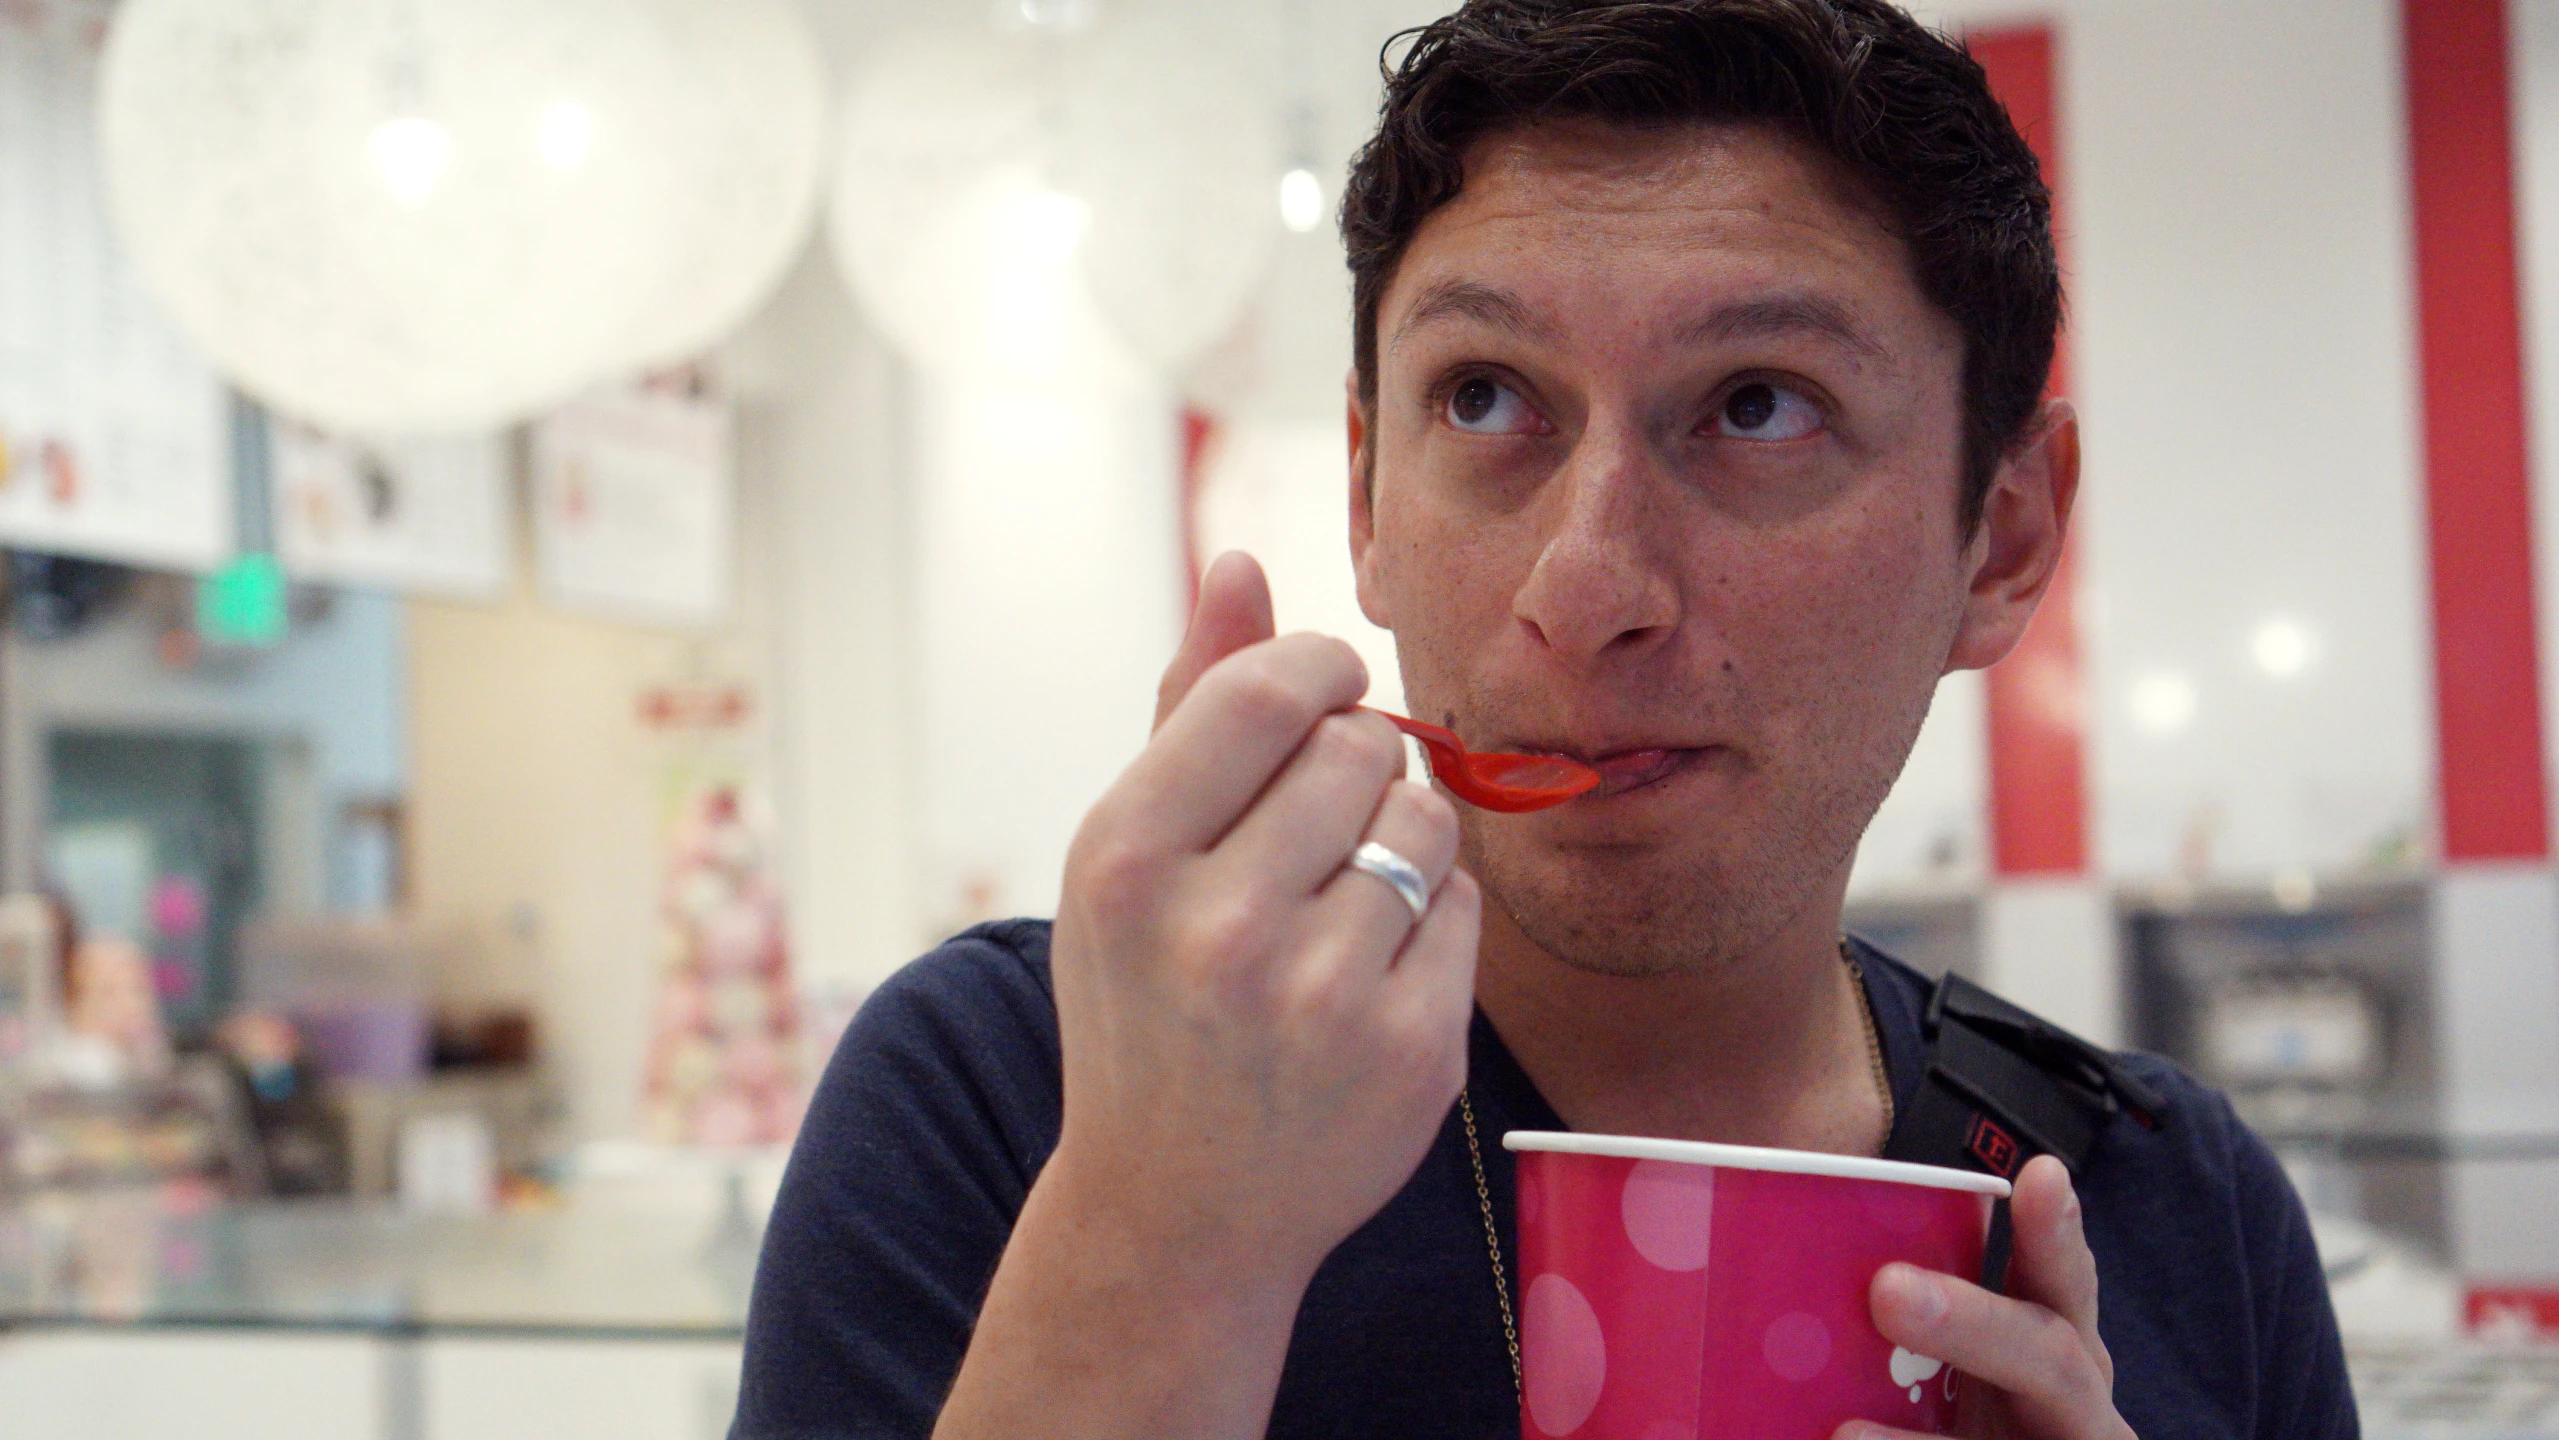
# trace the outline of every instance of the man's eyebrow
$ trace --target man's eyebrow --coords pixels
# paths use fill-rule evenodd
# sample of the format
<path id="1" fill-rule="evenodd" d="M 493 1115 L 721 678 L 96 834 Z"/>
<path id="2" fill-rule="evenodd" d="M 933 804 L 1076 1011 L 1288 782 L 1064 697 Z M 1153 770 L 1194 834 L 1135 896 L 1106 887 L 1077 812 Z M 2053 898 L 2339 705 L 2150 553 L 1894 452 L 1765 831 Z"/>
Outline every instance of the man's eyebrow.
<path id="1" fill-rule="evenodd" d="M 1450 279 L 1439 281 L 1426 288 L 1396 328 L 1387 348 L 1394 348 L 1408 334 L 1425 325 L 1446 318 L 1464 318 L 1499 328 L 1527 340 L 1552 341 L 1553 327 L 1532 314 L 1528 306 L 1511 292 L 1479 282 Z"/>
<path id="2" fill-rule="evenodd" d="M 1676 331 L 1677 341 L 1687 344 L 1808 334 L 1824 338 L 1872 360 L 1889 360 L 1887 349 L 1861 329 L 1845 307 L 1817 295 L 1786 295 L 1725 304 Z"/>

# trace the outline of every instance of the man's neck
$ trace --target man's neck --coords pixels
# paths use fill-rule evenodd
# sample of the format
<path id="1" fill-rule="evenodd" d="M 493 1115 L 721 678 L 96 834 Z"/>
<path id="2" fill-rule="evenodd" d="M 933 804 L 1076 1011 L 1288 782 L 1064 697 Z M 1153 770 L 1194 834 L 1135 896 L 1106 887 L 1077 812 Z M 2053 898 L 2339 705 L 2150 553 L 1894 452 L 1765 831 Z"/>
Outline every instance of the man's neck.
<path id="1" fill-rule="evenodd" d="M 1511 1052 L 1565 1123 L 1580 1130 L 1863 1154 L 1878 1153 L 1887 1115 L 1874 1075 L 1880 1037 L 1871 1040 L 1864 1005 L 1838 949 L 1839 896 L 1835 889 L 1769 942 L 1703 973 L 1626 978 L 1578 969 L 1546 953 L 1518 929 L 1498 902 L 1486 906 L 1477 982 L 1478 1000 Z"/>

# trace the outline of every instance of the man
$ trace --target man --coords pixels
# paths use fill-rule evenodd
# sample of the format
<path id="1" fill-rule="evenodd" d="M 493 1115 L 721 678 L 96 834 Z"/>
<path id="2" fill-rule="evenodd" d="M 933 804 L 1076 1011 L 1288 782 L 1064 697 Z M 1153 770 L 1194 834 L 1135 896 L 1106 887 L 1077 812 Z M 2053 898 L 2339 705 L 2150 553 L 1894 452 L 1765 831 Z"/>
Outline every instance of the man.
<path id="1" fill-rule="evenodd" d="M 812 1106 L 757 1277 L 740 1436 L 1490 1436 L 1515 1434 L 1510 1128 L 1569 1128 L 1875 1155 L 1920 1087 L 1923 981 L 1837 930 L 1853 847 L 1904 761 L 1941 674 L 1995 663 L 2016 641 L 2053 574 L 2078 476 L 2077 428 L 2067 405 L 2041 398 L 2060 312 L 2046 197 L 2031 157 L 1968 58 L 1881 0 L 1471 0 L 1407 52 L 1343 205 L 1356 296 L 1349 525 L 1364 610 L 1394 631 L 1411 706 L 1479 748 L 1566 753 L 1604 773 L 1599 790 L 1536 815 L 1487 815 L 1405 781 L 1394 732 L 1352 709 L 1367 681 L 1347 646 L 1314 635 L 1274 638 L 1259 572 L 1238 556 L 1215 565 L 1162 691 L 1156 735 L 1078 833 L 1056 923 L 984 926 L 902 972 L 857 1020 Z M 2005 1293 L 1895 1265 L 1875 1277 L 1872 1314 L 1888 1338 L 1973 1376 L 1968 1433 L 2043 1437 L 2352 1435 L 2353 1409 L 2307 1222 L 2275 1163 L 2220 1099 L 2158 1061 L 2125 1062 L 2170 1101 L 2164 1125 L 2107 1127 L 2072 1175 L 2047 1156 L 2019 1175 Z M 1367 856 L 1370 843 L 1410 862 L 1428 896 L 1416 910 Z"/>

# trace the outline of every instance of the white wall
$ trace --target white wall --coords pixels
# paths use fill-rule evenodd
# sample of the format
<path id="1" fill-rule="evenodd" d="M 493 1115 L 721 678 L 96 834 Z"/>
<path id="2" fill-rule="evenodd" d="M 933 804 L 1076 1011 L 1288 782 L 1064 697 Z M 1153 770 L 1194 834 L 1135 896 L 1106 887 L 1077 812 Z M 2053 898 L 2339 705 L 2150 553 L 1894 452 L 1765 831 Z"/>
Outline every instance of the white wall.
<path id="1" fill-rule="evenodd" d="M 775 621 L 773 652 L 776 771 L 794 964 L 803 983 L 847 1005 L 912 956 L 928 939 L 917 889 L 913 589 L 907 385 L 896 359 L 862 321 L 819 247 L 813 247 L 762 316 L 723 351 L 723 378 L 741 394 L 741 469 L 776 496 L 770 567 L 744 578 L 769 590 Z"/>
<path id="2" fill-rule="evenodd" d="M 1334 635 L 1351 642 L 1368 668 L 1370 685 L 1365 704 L 1403 714 L 1403 690 L 1392 633 L 1370 623 L 1359 609 L 1348 543 L 1349 472 L 1345 426 L 1340 415 L 1308 420 L 1239 419 L 1222 424 L 1207 459 L 1198 512 L 1198 538 L 1204 556 L 1241 548 L 1255 555 L 1271 580 L 1275 625 L 1282 634 L 1303 630 Z"/>
<path id="3" fill-rule="evenodd" d="M 1054 914 L 1068 844 L 1084 814 L 1146 742 L 1159 675 L 1178 637 L 1182 602 L 1175 515 L 1175 415 L 1166 395 L 1125 378 L 1059 374 L 1023 388 L 924 382 L 916 528 L 918 680 L 921 898 L 946 926 L 1004 914 Z"/>
<path id="4" fill-rule="evenodd" d="M 1979 672 L 1956 672 L 1941 680 L 1927 717 L 1900 778 L 1862 839 L 1851 878 L 1853 896 L 1962 890 L 1981 884 L 1989 869 L 1988 760 L 1985 682 Z"/>
<path id="5" fill-rule="evenodd" d="M 2170 872 L 2186 831 L 2209 827 L 2213 868 L 2231 874 L 2346 869 L 2427 823 L 2433 764 L 2412 323 L 2397 11 L 2391 0 L 2328 0 L 2311 26 L 2293 3 L 2146 2 L 2089 7 L 2065 22 L 2063 94 L 2071 117 L 2079 384 L 2088 423 L 2088 520 L 2101 867 L 2120 877 Z M 2134 713 L 2135 688 L 2160 671 L 2187 676 L 2198 698 L 2192 722 L 2168 734 L 2144 729 Z M 2298 678 L 2272 678 L 2251 656 L 2255 627 L 2286 619 L 2308 630 L 2314 655 Z"/>

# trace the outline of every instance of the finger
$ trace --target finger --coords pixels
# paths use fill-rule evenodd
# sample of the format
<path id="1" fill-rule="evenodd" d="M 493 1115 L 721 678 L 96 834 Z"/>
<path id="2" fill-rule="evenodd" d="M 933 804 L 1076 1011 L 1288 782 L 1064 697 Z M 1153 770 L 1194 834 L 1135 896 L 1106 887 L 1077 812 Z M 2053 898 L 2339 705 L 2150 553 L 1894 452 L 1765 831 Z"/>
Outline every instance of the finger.
<path id="1" fill-rule="evenodd" d="M 1354 705 L 1366 687 L 1366 668 L 1342 640 L 1298 633 L 1250 646 L 1209 667 L 1096 809 L 1106 823 L 1124 816 L 1143 829 L 1149 846 L 1197 853 L 1213 846 L 1298 749 L 1321 718 Z"/>
<path id="2" fill-rule="evenodd" d="M 1941 1440 L 1924 1432 L 1912 1432 L 1865 1420 L 1852 1420 L 1839 1425 L 1831 1440 Z"/>
<path id="3" fill-rule="evenodd" d="M 1354 941 L 1350 954 L 1372 957 L 1375 971 L 1383 972 L 1428 914 L 1416 916 L 1397 888 L 1383 878 L 1336 861 L 1336 869 L 1317 897 L 1318 923 L 1325 933 L 1345 935 Z M 1457 843 L 1457 822 L 1449 801 L 1422 785 L 1399 780 L 1387 789 L 1364 836 L 1412 862 L 1434 897 L 1454 862 Z"/>
<path id="4" fill-rule="evenodd" d="M 2099 1281 L 2093 1254 L 2085 1238 L 2080 1204 L 2065 1165 L 2047 1154 L 2030 1162 L 2018 1175 L 2011 1206 L 2014 1239 L 2009 1290 L 2015 1297 L 2044 1305 L 2071 1322 L 2095 1355 L 2105 1355 L 2099 1328 Z"/>
<path id="5" fill-rule="evenodd" d="M 2123 1433 L 2112 1404 L 2111 1386 L 2075 1325 L 2043 1305 L 1991 1293 L 1971 1283 L 1899 1262 L 1882 1267 L 1870 1288 L 1870 1303 L 1877 1328 L 1898 1346 L 1941 1361 L 2004 1392 L 2031 1434 L 2051 1435 L 2056 1440 L 2089 1440 Z"/>
<path id="6" fill-rule="evenodd" d="M 1237 880 L 1269 885 L 1278 893 L 1302 897 L 1321 890 L 1375 822 L 1381 802 L 1406 765 L 1407 754 L 1399 734 L 1379 716 L 1349 711 L 1321 717 L 1293 756 L 1216 846 L 1217 863 Z"/>
<path id="7" fill-rule="evenodd" d="M 1213 664 L 1233 653 L 1274 636 L 1273 608 L 1266 578 L 1256 560 L 1244 551 L 1227 551 L 1216 558 L 1202 575 L 1196 606 L 1182 640 L 1159 685 L 1153 727 L 1160 728 L 1197 681 Z"/>

